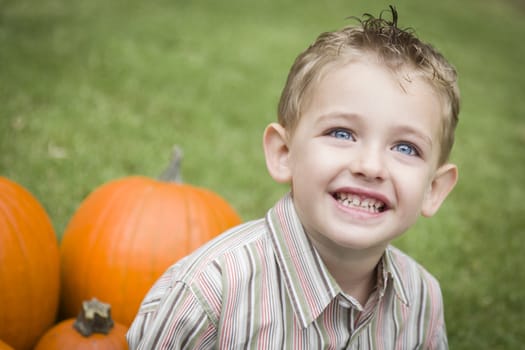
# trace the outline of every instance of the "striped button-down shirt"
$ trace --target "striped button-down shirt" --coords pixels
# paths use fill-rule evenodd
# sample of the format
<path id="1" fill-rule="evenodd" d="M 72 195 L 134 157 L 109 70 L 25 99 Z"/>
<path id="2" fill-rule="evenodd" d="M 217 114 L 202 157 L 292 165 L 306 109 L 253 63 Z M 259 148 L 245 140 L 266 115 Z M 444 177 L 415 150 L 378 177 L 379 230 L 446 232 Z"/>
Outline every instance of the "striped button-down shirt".
<path id="1" fill-rule="evenodd" d="M 378 266 L 378 283 L 365 305 L 360 305 L 358 301 L 343 292 L 331 275 L 305 233 L 295 211 L 291 197 L 287 195 L 270 210 L 265 218 L 243 224 L 219 236 L 168 269 L 147 294 L 127 335 L 130 349 L 376 349 L 448 349 L 443 313 L 442 297 L 438 281 L 413 260 L 392 246 L 388 247 Z"/>

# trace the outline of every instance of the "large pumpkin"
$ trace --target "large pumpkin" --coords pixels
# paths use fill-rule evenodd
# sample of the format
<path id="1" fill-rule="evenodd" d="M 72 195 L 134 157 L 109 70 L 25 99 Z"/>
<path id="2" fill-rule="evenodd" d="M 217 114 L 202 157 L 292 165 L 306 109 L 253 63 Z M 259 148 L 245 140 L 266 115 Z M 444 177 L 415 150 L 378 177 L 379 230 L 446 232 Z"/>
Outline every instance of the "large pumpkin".
<path id="1" fill-rule="evenodd" d="M 65 320 L 56 325 L 44 334 L 33 350 L 127 350 L 128 347 L 125 336 L 127 331 L 127 327 L 113 321 L 111 317 L 110 309 L 110 305 L 94 299 L 92 300 L 83 302 L 82 308 L 77 318 Z"/>
<path id="2" fill-rule="evenodd" d="M 45 210 L 33 195 L 20 185 L 4 177 L 0 177 L 0 338 L 17 350 L 31 349 L 42 334 L 54 323 L 58 306 L 59 290 L 59 253 L 58 242 L 51 222 Z"/>
<path id="3" fill-rule="evenodd" d="M 66 229 L 61 241 L 62 275 L 61 318 L 73 317 L 78 311 L 83 300 L 95 297 L 112 305 L 113 318 L 126 326 L 130 325 L 145 295 L 158 277 L 172 264 L 226 229 L 240 223 L 240 218 L 228 203 L 218 195 L 208 190 L 181 183 L 161 181 L 141 176 L 130 176 L 104 184 L 88 196 L 75 213 Z M 180 158 L 175 159 L 174 173 L 170 177 L 177 177 Z"/>

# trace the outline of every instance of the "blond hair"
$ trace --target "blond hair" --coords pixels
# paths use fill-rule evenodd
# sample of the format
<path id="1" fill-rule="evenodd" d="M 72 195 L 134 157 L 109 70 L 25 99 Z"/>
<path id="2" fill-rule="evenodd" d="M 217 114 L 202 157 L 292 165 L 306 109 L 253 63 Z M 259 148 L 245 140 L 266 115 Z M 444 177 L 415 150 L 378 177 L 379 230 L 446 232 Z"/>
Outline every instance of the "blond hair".
<path id="1" fill-rule="evenodd" d="M 455 68 L 432 46 L 419 40 L 412 29 L 402 29 L 397 26 L 397 10 L 390 5 L 392 20 L 383 19 L 383 11 L 378 18 L 366 13 L 362 19 L 357 19 L 360 25 L 354 26 L 348 26 L 336 31 L 323 33 L 303 52 L 296 59 L 291 68 L 278 105 L 278 120 L 289 132 L 293 133 L 304 107 L 305 97 L 312 88 L 323 76 L 327 69 L 338 64 L 345 64 L 359 58 L 373 56 L 377 58 L 379 62 L 395 73 L 399 73 L 404 69 L 410 69 L 427 81 L 438 94 L 443 103 L 444 118 L 442 124 L 441 137 L 440 164 L 445 163 L 449 157 L 454 141 L 454 132 L 457 124 L 460 104 L 459 88 L 457 82 L 457 74 Z"/>

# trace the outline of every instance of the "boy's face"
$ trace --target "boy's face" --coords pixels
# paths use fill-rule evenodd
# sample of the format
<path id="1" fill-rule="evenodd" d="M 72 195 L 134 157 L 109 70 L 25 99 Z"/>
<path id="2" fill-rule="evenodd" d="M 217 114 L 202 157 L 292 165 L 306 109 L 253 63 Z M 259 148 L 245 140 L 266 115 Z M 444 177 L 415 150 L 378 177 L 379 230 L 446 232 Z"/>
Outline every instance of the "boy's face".
<path id="1" fill-rule="evenodd" d="M 265 133 L 265 149 L 269 171 L 276 180 L 291 183 L 295 207 L 307 233 L 317 247 L 331 253 L 355 250 L 383 249 L 394 238 L 401 234 L 414 224 L 420 214 L 432 216 L 457 181 L 457 168 L 450 164 L 438 166 L 442 112 L 440 101 L 430 86 L 407 70 L 407 80 L 400 81 L 388 71 L 378 65 L 356 61 L 343 67 L 332 69 L 311 92 L 298 125 L 291 136 L 278 124 L 269 125 Z"/>

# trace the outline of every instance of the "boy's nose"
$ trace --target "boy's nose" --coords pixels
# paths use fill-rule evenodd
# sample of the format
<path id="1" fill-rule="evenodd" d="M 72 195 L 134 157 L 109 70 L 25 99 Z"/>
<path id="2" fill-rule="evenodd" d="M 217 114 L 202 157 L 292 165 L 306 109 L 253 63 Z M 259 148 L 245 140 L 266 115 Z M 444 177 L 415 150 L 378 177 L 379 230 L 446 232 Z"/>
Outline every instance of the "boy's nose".
<path id="1" fill-rule="evenodd" d="M 386 170 L 384 156 L 381 150 L 375 147 L 362 147 L 355 152 L 352 160 L 351 160 L 349 168 L 353 175 L 363 178 L 364 180 L 371 181 L 383 180 L 386 176 Z"/>

